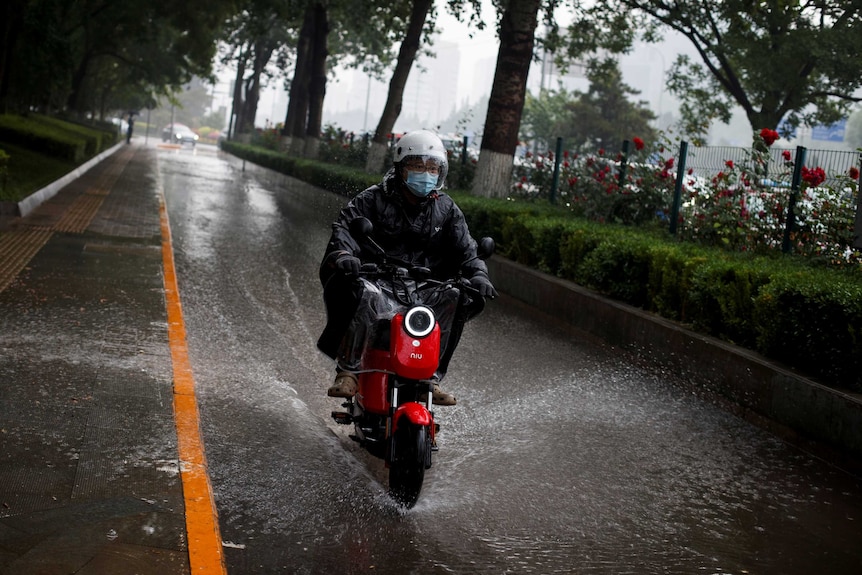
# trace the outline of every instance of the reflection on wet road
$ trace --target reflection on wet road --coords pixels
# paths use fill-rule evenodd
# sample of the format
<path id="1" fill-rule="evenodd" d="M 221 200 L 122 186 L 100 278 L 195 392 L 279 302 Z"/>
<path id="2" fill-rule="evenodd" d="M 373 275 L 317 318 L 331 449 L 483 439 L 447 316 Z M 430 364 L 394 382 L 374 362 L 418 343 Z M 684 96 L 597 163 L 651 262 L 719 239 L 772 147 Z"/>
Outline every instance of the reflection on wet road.
<path id="1" fill-rule="evenodd" d="M 334 367 L 313 345 L 325 320 L 317 271 L 333 219 L 344 199 L 291 179 L 271 175 L 212 152 L 160 151 L 159 168 L 171 221 L 179 283 L 200 404 L 205 443 L 230 573 L 537 573 L 862 573 L 862 487 L 859 482 L 715 407 L 591 339 L 502 296 L 468 327 L 451 367 L 446 386 L 460 399 L 458 407 L 438 409 L 440 449 L 416 509 L 401 513 L 386 498 L 381 465 L 363 454 L 328 417 L 338 403 L 324 395 Z"/>

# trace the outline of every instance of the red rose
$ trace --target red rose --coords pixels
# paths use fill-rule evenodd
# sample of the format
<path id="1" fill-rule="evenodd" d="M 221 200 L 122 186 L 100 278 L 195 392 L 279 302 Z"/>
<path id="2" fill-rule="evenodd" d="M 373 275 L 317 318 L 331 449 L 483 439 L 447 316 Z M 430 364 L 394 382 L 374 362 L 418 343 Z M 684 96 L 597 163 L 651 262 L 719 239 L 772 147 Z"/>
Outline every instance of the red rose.
<path id="1" fill-rule="evenodd" d="M 641 138 L 637 137 L 634 137 L 633 140 L 636 150 L 642 150 L 644 147 L 644 142 Z"/>
<path id="2" fill-rule="evenodd" d="M 804 181 L 809 184 L 810 187 L 816 187 L 825 181 L 826 177 L 824 170 L 820 167 L 809 169 L 806 167 L 802 167 L 801 172 L 801 176 Z"/>
<path id="3" fill-rule="evenodd" d="M 770 146 L 780 138 L 779 134 L 775 131 L 767 128 L 763 128 L 760 132 L 760 136 L 766 145 Z"/>
<path id="4" fill-rule="evenodd" d="M 731 160 L 729 160 L 725 162 L 726 167 L 730 168 L 728 169 L 733 169 L 734 165 L 733 161 Z"/>
<path id="5" fill-rule="evenodd" d="M 791 152 L 788 150 L 784 150 L 782 153 L 782 155 L 785 161 L 790 162 L 791 160 Z"/>
<path id="6" fill-rule="evenodd" d="M 860 173 L 859 169 L 855 167 L 851 167 L 848 172 L 849 177 L 854 180 L 858 180 L 860 175 Z"/>

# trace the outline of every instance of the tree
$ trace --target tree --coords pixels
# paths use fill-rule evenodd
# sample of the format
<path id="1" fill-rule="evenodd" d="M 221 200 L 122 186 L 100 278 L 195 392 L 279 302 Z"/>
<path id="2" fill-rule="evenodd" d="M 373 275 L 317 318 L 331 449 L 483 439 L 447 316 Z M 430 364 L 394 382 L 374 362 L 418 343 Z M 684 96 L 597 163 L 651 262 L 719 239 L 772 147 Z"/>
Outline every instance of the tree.
<path id="1" fill-rule="evenodd" d="M 586 150 L 600 148 L 611 150 L 618 150 L 622 148 L 622 142 L 635 136 L 650 140 L 655 139 L 655 131 L 649 124 L 656 119 L 646 102 L 633 103 L 628 97 L 638 95 L 639 92 L 624 84 L 618 63 L 611 59 L 600 63 L 595 63 L 588 68 L 587 77 L 590 83 L 590 89 L 585 93 L 575 92 L 575 98 L 566 105 L 567 117 L 563 118 L 564 124 L 555 126 L 557 134 L 570 140 L 572 148 Z"/>
<path id="2" fill-rule="evenodd" d="M 62 0 L 33 0 L 26 2 L 15 0 L 5 8 L 10 19 L 0 26 L 0 95 L 3 108 L 58 110 L 80 115 L 103 111 L 109 108 L 141 105 L 152 97 L 153 93 L 166 94 L 188 82 L 194 75 L 209 76 L 215 50 L 215 43 L 225 17 L 233 7 L 233 0 L 191 0 L 173 3 L 119 2 L 107 0 L 85 0 L 78 2 L 66 2 Z"/>
<path id="3" fill-rule="evenodd" d="M 522 141 L 532 142 L 536 149 L 535 151 L 553 149 L 555 137 L 562 136 L 558 128 L 566 122 L 564 118 L 568 117 L 567 106 L 577 95 L 562 88 L 557 90 L 542 89 L 537 97 L 527 92 L 520 128 L 520 137 Z"/>
<path id="4" fill-rule="evenodd" d="M 509 191 L 514 154 L 518 144 L 518 133 L 525 100 L 527 78 L 533 54 L 535 31 L 541 0 L 509 0 L 501 16 L 499 31 L 500 41 L 494 79 L 485 122 L 480 154 L 473 182 L 472 194 L 489 197 L 505 197 Z"/>
<path id="5" fill-rule="evenodd" d="M 245 0 L 240 10 L 226 25 L 225 41 L 227 52 L 222 58 L 223 63 L 234 62 L 237 70 L 235 78 L 233 99 L 234 133 L 246 133 L 253 130 L 261 88 L 267 80 L 277 75 L 279 71 L 270 67 L 270 62 L 276 52 L 283 58 L 285 47 L 292 43 L 291 35 L 296 24 L 293 20 L 289 2 L 278 0 Z"/>
<path id="6" fill-rule="evenodd" d="M 395 68 L 391 78 L 386 102 L 372 140 L 366 163 L 366 171 L 370 173 L 379 173 L 382 169 L 388 148 L 387 137 L 391 132 L 401 111 L 404 90 L 409 74 L 418 51 L 429 10 L 432 4 L 432 0 L 413 0 L 408 24 L 401 43 Z"/>
<path id="7" fill-rule="evenodd" d="M 858 43 L 862 30 L 862 0 L 823 0 L 818 2 L 726 0 L 712 2 L 651 0 L 598 0 L 589 5 L 577 3 L 575 17 L 568 29 L 565 57 L 576 57 L 602 47 L 618 52 L 630 49 L 634 38 L 641 36 L 648 41 L 657 40 L 663 30 L 673 30 L 685 36 L 698 51 L 699 63 L 684 55 L 678 57 L 667 85 L 682 101 L 681 112 L 686 132 L 702 135 L 715 118 L 728 123 L 734 103 L 743 109 L 753 129 L 786 127 L 791 130 L 801 124 L 830 124 L 847 115 L 851 103 L 860 100 L 854 94 L 862 84 L 862 59 L 858 58 Z"/>
<path id="8" fill-rule="evenodd" d="M 556 91 L 543 90 L 537 98 L 528 94 L 521 125 L 522 139 L 535 141 L 542 150 L 552 149 L 557 136 L 564 138 L 568 149 L 591 151 L 596 149 L 619 150 L 624 140 L 637 136 L 650 140 L 655 139 L 655 131 L 649 124 L 656 119 L 645 102 L 633 103 L 629 96 L 636 96 L 639 92 L 624 84 L 617 62 L 611 59 L 600 63 L 595 63 L 588 68 L 587 77 L 591 87 L 584 93 L 576 91 L 569 94 L 564 88 Z"/>
<path id="9" fill-rule="evenodd" d="M 299 33 L 297 44 L 293 78 L 290 83 L 290 87 L 288 105 L 282 133 L 287 138 L 283 146 L 294 155 L 300 155 L 304 147 L 303 142 L 307 126 L 308 105 L 311 68 L 312 35 L 314 31 L 314 2 L 310 2 L 306 7 L 302 26 Z"/>

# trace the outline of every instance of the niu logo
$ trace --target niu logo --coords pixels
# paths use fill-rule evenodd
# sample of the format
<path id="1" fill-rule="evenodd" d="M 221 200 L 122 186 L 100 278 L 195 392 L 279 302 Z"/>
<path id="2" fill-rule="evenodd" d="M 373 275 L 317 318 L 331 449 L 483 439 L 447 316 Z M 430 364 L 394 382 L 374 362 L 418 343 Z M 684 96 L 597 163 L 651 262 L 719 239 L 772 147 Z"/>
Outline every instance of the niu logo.
<path id="1" fill-rule="evenodd" d="M 410 359 L 422 360 L 423 354 L 415 352 L 410 354 Z"/>

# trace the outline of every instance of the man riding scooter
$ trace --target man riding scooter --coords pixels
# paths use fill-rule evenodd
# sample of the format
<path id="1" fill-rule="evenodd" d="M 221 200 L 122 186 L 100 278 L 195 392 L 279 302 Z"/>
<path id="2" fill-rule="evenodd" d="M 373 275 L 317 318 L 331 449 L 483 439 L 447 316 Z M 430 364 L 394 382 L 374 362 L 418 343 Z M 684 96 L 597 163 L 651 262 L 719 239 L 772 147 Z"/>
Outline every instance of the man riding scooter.
<path id="1" fill-rule="evenodd" d="M 317 343 L 319 349 L 337 362 L 335 381 L 328 391 L 330 397 L 354 397 L 358 384 L 356 373 L 370 328 L 364 320 L 369 314 L 356 312 L 361 308 L 385 305 L 375 294 L 366 292 L 358 280 L 360 267 L 370 256 L 361 240 L 351 236 L 350 225 L 353 220 L 364 217 L 372 223 L 374 241 L 388 253 L 409 264 L 428 268 L 431 277 L 441 279 L 460 274 L 483 296 L 465 302 L 457 297 L 443 297 L 432 305 L 441 328 L 440 364 L 433 378 L 432 402 L 437 405 L 455 405 L 457 398 L 441 389 L 439 383 L 444 377 L 466 321 L 481 312 L 485 298 L 495 298 L 497 293 L 489 279 L 486 264 L 477 257 L 477 244 L 470 234 L 463 213 L 451 197 L 442 192 L 448 170 L 447 152 L 441 140 L 432 132 L 422 130 L 405 134 L 394 146 L 393 167 L 379 183 L 359 193 L 341 211 L 336 221 L 320 268 L 320 276 L 327 313 L 327 324 Z"/>

